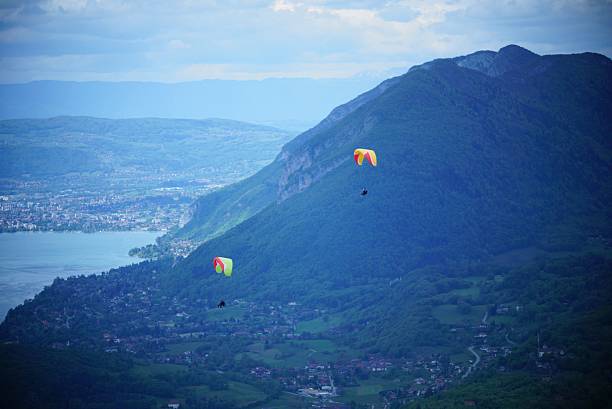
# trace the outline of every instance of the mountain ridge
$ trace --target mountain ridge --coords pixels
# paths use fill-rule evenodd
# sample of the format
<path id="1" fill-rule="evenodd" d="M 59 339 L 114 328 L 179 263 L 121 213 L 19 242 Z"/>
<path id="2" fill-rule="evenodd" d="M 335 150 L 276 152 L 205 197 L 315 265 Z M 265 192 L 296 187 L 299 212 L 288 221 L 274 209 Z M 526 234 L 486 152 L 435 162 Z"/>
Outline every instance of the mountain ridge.
<path id="1" fill-rule="evenodd" d="M 317 157 L 329 147 L 325 145 L 331 143 L 329 139 L 321 145 L 313 141 L 312 146 L 304 148 L 305 142 L 324 138 L 324 134 L 329 134 L 332 127 L 363 104 L 379 97 L 397 85 L 407 75 L 412 75 L 416 70 L 434 67 L 442 67 L 446 64 L 462 67 L 458 63 L 471 56 L 476 57 L 483 53 L 494 53 L 486 51 L 473 53 L 468 56 L 436 60 L 411 68 L 407 74 L 387 80 L 372 90 L 337 108 L 318 125 L 300 135 L 284 146 L 277 158 L 267 171 L 269 175 L 274 174 L 278 181 L 278 187 L 275 193 L 269 186 L 269 182 L 265 182 L 268 188 L 257 189 L 257 183 L 247 180 L 240 183 L 242 187 L 250 186 L 249 190 L 256 189 L 265 192 L 259 197 L 258 206 L 250 210 L 249 215 L 253 215 L 275 201 L 281 202 L 296 193 L 301 191 L 328 171 L 338 166 L 341 162 L 328 163 L 326 168 L 317 167 Z M 211 231 L 203 234 L 197 225 L 203 218 L 197 216 L 193 223 L 189 223 L 180 231 L 179 235 L 209 239 L 222 233 L 227 227 L 237 225 L 232 218 L 234 206 L 240 206 L 240 202 L 234 201 L 240 196 L 235 196 L 227 201 L 223 200 L 224 192 L 218 192 L 209 198 L 204 196 L 195 206 L 195 213 L 204 208 L 216 208 L 221 202 L 228 208 L 227 217 L 223 218 L 223 229 L 216 228 L 214 221 Z M 501 49 L 504 60 L 510 54 L 529 55 L 528 59 L 547 67 L 552 67 L 547 59 L 557 60 L 572 59 L 587 60 L 595 59 L 610 67 L 610 60 L 603 56 L 588 53 L 575 56 L 549 56 L 541 57 L 517 46 L 508 46 Z M 506 77 L 520 87 L 528 98 L 540 98 L 533 93 L 539 88 L 532 84 L 525 86 L 522 78 L 513 78 L 509 71 Z M 598 101 L 601 112 L 599 120 L 605 131 L 606 102 Z M 353 128 L 349 131 L 354 135 L 366 129 Z M 299 173 L 301 177 L 290 183 L 291 178 Z M 537 75 L 541 78 L 544 73 L 540 70 L 536 70 Z M 371 126 L 371 123 L 363 122 L 362 127 Z M 486 75 L 483 71 L 464 68 Z M 523 97 L 521 103 L 531 103 Z M 215 200 L 214 204 L 207 204 L 208 200 Z M 338 161 L 346 161 L 347 156 Z M 572 111 L 571 102 L 568 110 Z M 571 112 L 564 113 L 571 117 Z M 234 189 L 241 189 L 238 185 Z"/>
<path id="2" fill-rule="evenodd" d="M 472 142 L 452 142 L 459 149 L 469 149 L 469 154 L 476 158 L 486 152 L 494 162 L 486 165 L 492 169 L 504 162 L 506 167 L 498 169 L 509 182 L 517 185 L 505 186 L 501 180 L 487 180 L 501 191 L 507 191 L 509 201 L 513 196 L 518 206 L 513 209 L 524 215 L 515 221 L 510 218 L 505 221 L 507 230 L 514 224 L 525 226 L 553 224 L 578 214 L 586 220 L 590 211 L 601 211 L 606 200 L 610 199 L 610 192 L 602 177 L 610 168 L 610 143 L 604 131 L 610 129 L 610 125 L 597 126 L 593 141 L 600 139 L 608 144 L 593 150 L 581 142 L 581 136 L 568 129 L 563 130 L 556 127 L 569 120 L 557 117 L 556 107 L 543 107 L 548 110 L 540 111 L 541 106 L 534 105 L 500 81 L 460 67 L 448 60 L 442 60 L 435 63 L 427 70 L 414 70 L 402 77 L 403 81 L 376 97 L 369 105 L 360 107 L 331 128 L 325 128 L 316 138 L 312 137 L 308 145 L 303 145 L 289 156 L 278 155 L 286 162 L 277 193 L 277 204 L 266 208 L 268 223 L 272 223 L 273 216 L 269 214 L 289 200 L 302 195 L 294 195 L 310 186 L 316 187 L 339 200 L 350 198 L 350 190 L 357 191 L 361 186 L 353 184 L 351 189 L 342 188 L 337 179 L 333 184 L 335 189 L 341 188 L 343 196 L 315 182 L 323 180 L 327 175 L 340 169 L 345 178 L 355 178 L 357 173 L 349 162 L 354 145 L 378 146 L 380 165 L 375 171 L 369 173 L 365 181 L 374 186 L 364 206 L 374 206 L 375 183 L 381 183 L 372 176 L 374 172 L 383 173 L 390 161 L 398 172 L 402 160 L 390 154 L 389 148 L 382 148 L 383 139 L 374 142 L 372 130 L 384 123 L 393 123 L 393 118 L 403 118 L 404 110 L 393 111 L 394 107 L 404 106 L 410 108 L 411 101 L 429 98 L 430 102 L 419 111 L 409 111 L 411 123 L 420 131 L 418 145 L 406 151 L 410 156 L 403 165 L 410 167 L 411 162 L 431 156 L 431 149 L 435 149 L 443 156 L 451 154 L 450 146 L 447 142 L 453 139 L 440 139 L 439 134 L 448 135 L 447 125 L 460 135 L 464 134 L 476 139 Z M 469 161 L 461 164 L 463 169 L 444 166 L 441 157 L 428 164 L 427 172 L 419 177 L 423 183 L 434 183 L 441 188 L 452 189 L 453 194 L 463 195 L 468 202 L 478 206 L 481 210 L 469 216 L 476 222 L 495 208 L 482 208 L 484 198 L 493 194 L 479 189 L 465 178 L 471 172 L 481 172 L 472 168 Z M 553 183 L 565 162 L 576 155 L 582 156 L 583 169 L 574 169 L 572 187 L 575 191 L 558 196 L 559 202 L 555 204 L 541 192 L 545 185 L 541 182 Z M 570 198 L 571 194 L 578 197 L 577 191 L 581 191 L 583 201 L 589 195 L 600 193 L 605 195 L 592 204 L 591 210 L 569 210 L 578 203 Z M 497 113 L 498 108 L 505 115 L 520 115 L 528 120 L 524 123 L 488 121 L 487 115 Z M 205 244 L 184 262 L 188 265 L 197 266 L 196 260 L 206 252 L 215 253 L 220 250 L 216 241 L 209 246 Z M 452 118 L 448 124 L 434 123 L 432 114 L 443 105 L 448 118 Z M 559 145 L 555 138 L 570 138 L 578 149 L 574 152 L 566 146 Z M 607 150 L 604 161 L 592 161 L 587 167 L 587 157 L 598 158 L 597 149 Z M 534 236 L 530 238 L 519 233 L 514 240 L 523 241 L 527 246 L 539 234 L 532 229 Z M 539 197 L 533 206 L 519 205 L 520 200 L 527 201 L 529 197 Z M 600 74 L 599 81 L 606 81 L 612 65 L 608 59 L 607 72 Z M 250 222 L 239 228 L 241 234 L 250 234 L 249 230 L 253 227 Z M 472 234 L 484 234 L 487 223 L 479 222 L 480 226 Z M 533 181 L 534 185 L 520 185 L 521 179 Z M 238 232 L 232 229 L 229 233 L 235 241 Z M 434 234 L 429 240 L 449 240 L 442 236 L 437 239 Z M 507 208 L 509 202 L 501 201 L 496 204 Z M 495 249 L 494 240 L 489 240 L 486 245 Z M 267 224 L 262 221 L 252 221 L 259 227 Z M 595 177 L 587 176 L 587 172 L 595 172 L 600 176 Z M 401 129 L 392 128 L 396 139 Z M 475 99 L 468 95 L 474 92 L 481 94 Z M 405 143 L 398 139 L 394 146 L 398 147 Z M 445 200 L 432 196 L 425 200 Z M 375 212 L 385 212 L 378 205 Z M 341 247 L 340 243 L 334 242 L 333 248 Z M 425 119 L 427 126 L 418 126 Z M 426 142 L 433 145 L 425 150 Z M 287 253 L 296 254 L 296 248 Z M 418 136 L 414 129 L 409 132 Z M 205 264 L 197 267 L 204 270 Z M 523 135 L 518 141 L 515 136 Z M 347 233 L 346 238 L 355 236 Z M 556 132 L 565 136 L 555 136 Z M 307 246 L 305 240 L 300 245 Z M 380 179 L 387 180 L 381 174 Z M 357 216 L 366 216 L 363 212 Z M 509 249 L 518 244 L 511 244 Z M 604 99 L 610 97 L 609 92 Z M 548 194 L 554 194 L 551 189 Z M 426 213 L 420 216 L 426 218 Z M 300 234 L 305 232 L 300 228 Z M 225 253 L 231 253 L 228 248 Z M 344 127 L 339 131 L 338 126 Z"/>

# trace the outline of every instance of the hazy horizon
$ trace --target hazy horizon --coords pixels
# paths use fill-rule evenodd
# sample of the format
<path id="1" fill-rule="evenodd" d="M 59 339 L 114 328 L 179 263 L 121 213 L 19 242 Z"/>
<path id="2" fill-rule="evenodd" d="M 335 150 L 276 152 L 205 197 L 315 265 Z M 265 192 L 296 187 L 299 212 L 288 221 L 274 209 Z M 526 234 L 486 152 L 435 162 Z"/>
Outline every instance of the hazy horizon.
<path id="1" fill-rule="evenodd" d="M 368 76 L 382 79 L 406 71 L 410 66 L 441 57 L 463 55 L 479 50 L 496 50 L 508 44 L 517 44 L 540 54 L 571 53 L 589 51 L 612 56 L 612 3 L 589 1 L 519 1 L 485 2 L 466 0 L 426 2 L 422 1 L 318 1 L 301 2 L 286 0 L 248 2 L 240 1 L 224 3 L 179 1 L 171 4 L 115 0 L 13 0 L 0 3 L 0 83 L 21 83 L 39 80 L 92 81 L 134 81 L 171 83 L 212 79 L 235 80 L 258 80 L 270 78 L 350 78 Z"/>

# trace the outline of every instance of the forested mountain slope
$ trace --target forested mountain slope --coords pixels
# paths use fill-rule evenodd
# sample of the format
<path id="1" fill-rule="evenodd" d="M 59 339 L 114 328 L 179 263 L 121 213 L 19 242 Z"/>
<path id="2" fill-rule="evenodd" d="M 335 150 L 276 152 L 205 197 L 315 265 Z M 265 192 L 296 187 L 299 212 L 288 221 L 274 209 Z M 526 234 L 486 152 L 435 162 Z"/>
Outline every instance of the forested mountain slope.
<path id="1" fill-rule="evenodd" d="M 346 286 L 367 281 L 373 277 L 397 278 L 416 268 L 461 261 L 485 259 L 511 250 L 535 246 L 546 250 L 579 249 L 590 236 L 610 236 L 610 216 L 612 148 L 610 114 L 612 63 L 606 57 L 590 54 L 539 57 L 513 45 L 501 50 L 493 61 L 507 68 L 495 77 L 457 64 L 455 60 L 438 60 L 410 70 L 385 90 L 350 112 L 290 142 L 272 165 L 233 189 L 265 185 L 268 201 L 272 191 L 270 177 L 279 174 L 273 204 L 219 238 L 204 244 L 181 264 L 182 277 L 215 292 L 221 287 L 235 295 L 276 293 L 282 287 L 284 297 L 305 296 L 309 289 L 302 280 L 315 280 L 325 286 Z M 202 273 L 215 255 L 233 255 L 236 265 L 236 280 L 226 283 Z M 351 158 L 354 147 L 375 148 L 379 158 L 379 167 L 357 167 Z M 192 224 L 201 223 L 212 208 L 204 197 Z M 364 185 L 371 191 L 365 198 L 358 194 Z M 526 62 L 515 55 L 533 57 Z"/>

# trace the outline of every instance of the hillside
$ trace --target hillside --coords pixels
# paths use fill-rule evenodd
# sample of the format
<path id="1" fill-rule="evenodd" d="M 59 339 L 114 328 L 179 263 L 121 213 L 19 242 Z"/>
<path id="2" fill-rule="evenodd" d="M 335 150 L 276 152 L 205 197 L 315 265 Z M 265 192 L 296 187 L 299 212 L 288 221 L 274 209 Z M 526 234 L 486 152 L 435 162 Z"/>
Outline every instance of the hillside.
<path id="1" fill-rule="evenodd" d="M 24 173 L 35 176 L 59 175 L 72 172 L 90 173 L 97 172 L 110 172 L 120 169 L 131 168 L 150 171 L 179 170 L 205 168 L 224 168 L 226 173 L 234 166 L 268 161 L 275 156 L 279 147 L 291 137 L 288 132 L 269 127 L 221 119 L 195 120 L 149 118 L 120 120 L 86 117 L 56 117 L 47 119 L 0 120 L 0 152 L 4 158 L 0 168 L 0 175 L 5 178 L 18 177 Z"/>
<path id="2" fill-rule="evenodd" d="M 609 59 L 592 54 L 572 56 L 538 56 L 518 47 L 507 47 L 499 53 L 486 52 L 492 66 L 518 64 L 496 76 L 473 69 L 461 69 L 471 64 L 477 68 L 482 59 L 482 52 L 450 60 L 438 60 L 413 68 L 408 74 L 388 80 L 352 101 L 337 108 L 320 124 L 299 136 L 286 146 L 274 163 L 252 178 L 199 200 L 192 220 L 178 234 L 183 237 L 212 238 L 245 219 L 244 207 L 247 201 L 239 198 L 249 197 L 249 217 L 272 203 L 282 201 L 307 187 L 342 161 L 348 161 L 351 155 L 337 151 L 341 146 L 348 151 L 360 143 L 371 143 L 382 136 L 386 145 L 400 131 L 413 140 L 404 146 L 413 143 L 423 149 L 442 147 L 427 154 L 441 156 L 450 154 L 448 142 L 441 138 L 461 134 L 464 149 L 458 160 L 478 158 L 481 153 L 505 155 L 502 149 L 532 149 L 510 138 L 515 134 L 553 159 L 560 147 L 550 147 L 558 127 L 572 134 L 575 142 L 578 134 L 594 132 L 588 136 L 595 138 L 593 152 L 605 171 L 609 142 L 605 136 L 609 130 L 609 86 L 604 79 L 609 71 Z M 443 83 L 449 92 L 464 93 L 462 101 L 444 101 L 446 89 L 436 88 Z M 352 113 L 364 104 L 380 97 L 376 111 Z M 532 168 L 531 176 L 553 178 L 555 169 L 546 168 L 543 174 Z M 444 124 L 435 123 L 428 126 L 450 108 L 455 118 L 447 118 Z M 391 130 L 375 128 L 378 122 L 397 122 Z M 602 82 L 600 90 L 590 82 L 591 70 Z M 521 49 L 531 62 L 525 66 L 519 65 Z M 527 156 L 502 159 L 510 165 L 510 161 L 532 160 Z M 508 121 L 509 116 L 522 114 L 522 122 Z M 387 90 L 395 90 L 401 101 L 394 101 Z M 406 166 L 418 166 L 412 157 L 406 157 Z M 440 174 L 454 169 L 439 166 L 434 170 Z M 498 160 L 490 156 L 484 166 L 490 166 Z M 468 80 L 455 90 L 455 82 Z M 427 135 L 443 135 L 432 141 Z M 547 138 L 537 142 L 539 132 Z M 397 88 L 399 83 L 412 95 Z M 384 104 L 394 105 L 387 113 Z M 404 105 L 407 112 L 397 115 Z M 452 184 L 453 174 L 445 181 Z M 418 85 L 421 76 L 426 83 Z M 491 140 L 499 134 L 500 141 Z M 468 118 L 458 118 L 467 113 Z M 479 152 L 487 147 L 489 151 Z M 512 177 L 526 177 L 516 174 Z"/>
<path id="3" fill-rule="evenodd" d="M 257 288 L 258 295 L 267 281 L 289 272 L 295 277 L 321 280 L 329 285 L 367 280 L 371 276 L 396 278 L 411 270 L 428 265 L 491 257 L 508 251 L 535 246 L 545 250 L 579 249 L 589 236 L 610 236 L 609 218 L 611 150 L 610 102 L 612 93 L 609 82 L 612 64 L 606 57 L 590 54 L 570 56 L 544 56 L 494 77 L 458 65 L 452 60 L 439 60 L 411 70 L 383 92 L 333 121 L 328 120 L 285 146 L 276 161 L 250 179 L 201 200 L 192 222 L 183 229 L 193 231 L 220 212 L 227 215 L 222 222 L 231 223 L 232 209 L 224 201 L 251 192 L 262 191 L 247 202 L 270 206 L 218 239 L 203 245 L 183 263 L 187 275 L 207 268 L 211 254 L 233 255 L 244 276 L 226 290 L 245 292 Z M 352 151 L 357 145 L 375 148 L 381 162 L 377 168 L 357 168 L 352 160 Z M 498 52 L 498 58 L 513 60 L 518 47 L 508 47 Z M 365 199 L 357 194 L 363 185 L 371 190 Z M 337 272 L 328 277 L 330 267 Z"/>
<path id="4" fill-rule="evenodd" d="M 280 191 L 281 183 L 286 183 L 290 175 L 305 162 L 309 166 L 309 158 L 298 159 L 292 164 L 294 158 L 291 153 L 309 139 L 317 138 L 358 108 L 381 94 L 398 81 L 399 77 L 384 81 L 373 89 L 334 109 L 326 118 L 313 128 L 301 134 L 285 146 L 274 162 L 252 177 L 226 188 L 202 197 L 195 203 L 193 215 L 190 221 L 174 235 L 177 237 L 194 239 L 198 241 L 208 240 L 219 235 L 255 214 L 274 202 L 282 200 L 287 197 L 290 192 Z M 306 180 L 301 188 L 307 187 L 312 180 L 308 175 Z"/>
<path id="5" fill-rule="evenodd" d="M 609 363 L 610 299 L 612 164 L 612 61 L 597 54 L 539 56 L 515 45 L 495 51 L 424 63 L 339 107 L 317 126 L 285 145 L 275 160 L 252 177 L 200 199 L 192 221 L 179 233 L 210 238 L 185 259 L 149 262 L 94 276 L 57 281 L 31 301 L 9 312 L 0 329 L 0 338 L 23 343 L 118 350 L 145 359 L 151 365 L 175 363 L 192 376 L 169 375 L 174 366 L 156 378 L 174 386 L 164 396 L 188 399 L 198 390 L 214 391 L 195 376 L 198 370 L 222 371 L 235 382 L 269 379 L 272 385 L 256 385 L 269 402 L 280 397 L 273 391 L 326 390 L 345 407 L 420 405 L 433 408 L 472 405 L 492 407 L 595 407 L 609 394 Z M 376 149 L 378 167 L 355 167 L 352 156 L 355 146 Z M 233 257 L 234 271 L 231 279 L 214 273 L 211 261 L 214 256 Z M 220 298 L 230 302 L 225 310 L 214 308 Z M 224 394 L 224 398 L 252 395 L 248 393 Z M 253 401 L 235 403 L 245 408 Z"/>

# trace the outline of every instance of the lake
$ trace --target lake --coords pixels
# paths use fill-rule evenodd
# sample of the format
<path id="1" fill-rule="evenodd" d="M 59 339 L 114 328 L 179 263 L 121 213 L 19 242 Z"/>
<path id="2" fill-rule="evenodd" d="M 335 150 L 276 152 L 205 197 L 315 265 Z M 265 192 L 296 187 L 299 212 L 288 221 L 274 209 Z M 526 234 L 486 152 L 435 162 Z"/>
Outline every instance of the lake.
<path id="1" fill-rule="evenodd" d="M 115 267 L 140 262 L 140 259 L 128 256 L 128 252 L 131 248 L 153 243 L 161 232 L 128 231 L 130 232 L 102 232 L 92 233 L 70 232 L 21 232 L 0 234 L 0 320 L 3 320 L 8 310 L 23 302 L 26 298 L 31 298 L 57 277 L 103 272 Z"/>

